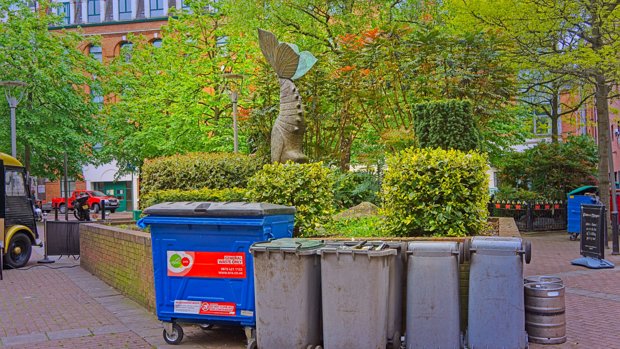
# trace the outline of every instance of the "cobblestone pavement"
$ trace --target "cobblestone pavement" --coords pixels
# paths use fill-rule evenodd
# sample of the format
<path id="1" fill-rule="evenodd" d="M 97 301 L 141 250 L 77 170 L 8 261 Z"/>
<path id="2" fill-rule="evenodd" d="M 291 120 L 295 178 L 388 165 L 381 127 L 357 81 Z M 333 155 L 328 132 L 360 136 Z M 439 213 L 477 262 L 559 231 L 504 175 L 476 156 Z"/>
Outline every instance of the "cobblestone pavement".
<path id="1" fill-rule="evenodd" d="M 65 256 L 56 263 L 25 270 L 4 270 L 5 279 L 0 282 L 0 348 L 180 348 L 240 349 L 246 347 L 243 330 L 235 328 L 216 328 L 206 331 L 194 326 L 184 326 L 186 336 L 179 346 L 166 345 L 162 337 L 162 327 L 155 316 L 79 267 L 79 262 Z M 562 277 L 566 286 L 567 343 L 553 346 L 531 345 L 532 349 L 549 348 L 620 348 L 620 256 L 606 256 L 619 267 L 609 270 L 593 270 L 570 265 L 571 260 L 579 257 L 579 242 L 569 241 L 567 233 L 524 233 L 524 238 L 531 239 L 533 247 L 532 263 L 525 266 L 525 275 L 554 275 Z M 35 252 L 28 266 L 35 266 L 41 255 Z"/>
<path id="2" fill-rule="evenodd" d="M 552 348 L 620 348 L 620 256 L 611 256 L 611 250 L 606 250 L 605 258 L 617 266 L 613 269 L 601 269 L 597 270 L 571 265 L 570 261 L 579 257 L 579 241 L 570 241 L 566 233 L 551 232 L 553 233 L 539 233 L 523 234 L 523 237 L 532 241 L 533 253 L 531 264 L 525 266 L 525 275 L 554 275 L 562 278 L 566 287 L 565 294 L 567 326 L 567 342 L 560 345 L 548 345 L 530 344 L 531 349 Z"/>

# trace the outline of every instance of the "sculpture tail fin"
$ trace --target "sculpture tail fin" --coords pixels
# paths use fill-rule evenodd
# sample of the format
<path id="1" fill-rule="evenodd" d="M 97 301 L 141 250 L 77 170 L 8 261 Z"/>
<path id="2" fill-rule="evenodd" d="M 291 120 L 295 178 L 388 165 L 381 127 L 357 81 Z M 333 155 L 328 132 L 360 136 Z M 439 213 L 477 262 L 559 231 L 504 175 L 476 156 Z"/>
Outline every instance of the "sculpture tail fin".
<path id="1" fill-rule="evenodd" d="M 290 79 L 295 75 L 299 63 L 300 55 L 288 44 L 279 42 L 273 33 L 259 29 L 258 28 L 259 41 L 259 45 L 264 56 L 276 72 L 279 78 Z"/>

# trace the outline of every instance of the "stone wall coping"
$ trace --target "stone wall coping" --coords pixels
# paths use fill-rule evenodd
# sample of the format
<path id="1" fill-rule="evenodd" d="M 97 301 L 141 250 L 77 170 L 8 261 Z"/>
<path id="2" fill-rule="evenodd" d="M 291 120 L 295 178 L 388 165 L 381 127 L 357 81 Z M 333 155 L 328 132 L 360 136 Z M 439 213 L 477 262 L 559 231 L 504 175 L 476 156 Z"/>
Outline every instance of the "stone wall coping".
<path id="1" fill-rule="evenodd" d="M 108 234 L 116 238 L 125 240 L 130 241 L 136 241 L 136 238 L 148 240 L 150 242 L 152 236 L 148 233 L 126 229 L 119 228 L 115 226 L 95 223 L 88 223 L 83 226 L 90 230 L 95 229 L 99 233 Z"/>

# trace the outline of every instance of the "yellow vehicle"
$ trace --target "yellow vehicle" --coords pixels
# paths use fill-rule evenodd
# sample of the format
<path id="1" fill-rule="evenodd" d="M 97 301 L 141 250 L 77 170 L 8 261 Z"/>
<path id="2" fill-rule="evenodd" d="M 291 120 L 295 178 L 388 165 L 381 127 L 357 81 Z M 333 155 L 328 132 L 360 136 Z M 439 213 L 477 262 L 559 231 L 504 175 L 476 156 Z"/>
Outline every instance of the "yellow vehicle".
<path id="1" fill-rule="evenodd" d="M 25 266 L 30 258 L 33 245 L 42 245 L 37 230 L 32 197 L 26 179 L 26 171 L 22 164 L 16 159 L 4 153 L 0 153 L 0 184 L 5 183 L 0 186 L 0 254 L 3 254 L 4 264 L 12 268 L 19 268 Z"/>

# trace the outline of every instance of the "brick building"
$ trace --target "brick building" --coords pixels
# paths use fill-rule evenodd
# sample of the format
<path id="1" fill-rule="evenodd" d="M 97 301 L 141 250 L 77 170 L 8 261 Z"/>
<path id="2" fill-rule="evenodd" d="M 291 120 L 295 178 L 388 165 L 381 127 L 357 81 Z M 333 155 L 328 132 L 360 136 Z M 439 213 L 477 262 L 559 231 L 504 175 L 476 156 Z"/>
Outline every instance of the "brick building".
<path id="1" fill-rule="evenodd" d="M 50 30 L 66 30 L 79 29 L 87 36 L 99 36 L 101 44 L 96 46 L 86 45 L 82 48 L 85 53 L 105 63 L 119 55 L 124 47 L 131 49 L 132 44 L 128 39 L 129 34 L 141 35 L 147 38 L 154 46 L 161 45 L 160 32 L 161 27 L 167 23 L 168 16 L 170 9 L 175 8 L 181 11 L 185 6 L 183 0 L 53 0 L 61 5 L 54 10 L 62 19 L 62 25 L 50 28 Z M 115 162 L 98 167 L 84 166 L 82 178 L 70 180 L 68 185 L 69 193 L 77 189 L 98 190 L 121 199 L 121 204 L 119 211 L 138 209 L 138 178 L 134 175 L 128 175 L 117 178 L 118 169 Z M 38 186 L 37 195 L 43 201 L 49 201 L 54 197 L 64 196 L 64 184 L 59 181 L 53 181 Z M 104 103 L 104 97 L 91 92 L 92 100 L 99 103 Z"/>

